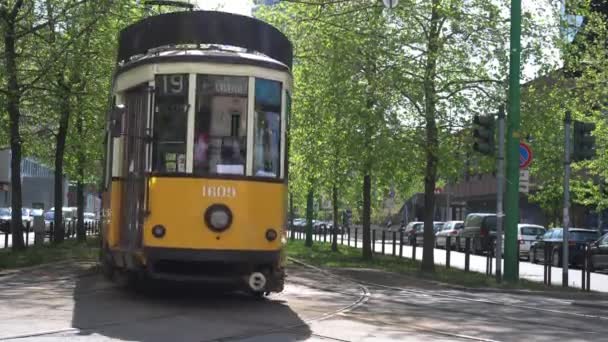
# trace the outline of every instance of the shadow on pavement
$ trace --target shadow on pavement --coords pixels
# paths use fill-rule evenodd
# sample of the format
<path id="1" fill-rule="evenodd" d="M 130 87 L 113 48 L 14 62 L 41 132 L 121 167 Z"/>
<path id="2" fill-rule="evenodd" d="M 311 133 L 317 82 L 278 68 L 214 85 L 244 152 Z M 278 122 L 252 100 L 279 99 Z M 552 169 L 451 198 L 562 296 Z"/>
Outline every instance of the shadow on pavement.
<path id="1" fill-rule="evenodd" d="M 279 299 L 281 295 L 260 299 L 244 294 L 222 292 L 191 285 L 181 285 L 173 283 L 156 283 L 153 290 L 145 293 L 131 291 L 110 283 L 99 275 L 77 279 L 74 291 L 74 307 L 72 321 L 72 327 L 79 329 L 79 335 L 99 335 L 121 340 L 149 342 L 182 341 L 212 341 L 216 340 L 251 341 L 292 341 L 305 340 L 311 336 L 311 330 L 287 304 Z"/>

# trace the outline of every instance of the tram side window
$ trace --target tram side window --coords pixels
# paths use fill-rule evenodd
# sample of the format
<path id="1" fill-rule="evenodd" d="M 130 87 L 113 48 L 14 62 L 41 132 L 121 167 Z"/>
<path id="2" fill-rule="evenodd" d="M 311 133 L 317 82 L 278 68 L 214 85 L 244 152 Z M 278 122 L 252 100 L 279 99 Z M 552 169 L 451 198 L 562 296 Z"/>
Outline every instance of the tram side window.
<path id="1" fill-rule="evenodd" d="M 156 86 L 155 99 L 154 138 L 153 170 L 158 172 L 179 173 L 186 172 L 187 119 L 188 103 L 188 74 L 171 74 L 169 75 L 156 75 L 155 82 Z"/>
<path id="2" fill-rule="evenodd" d="M 255 90 L 254 149 L 253 171 L 255 176 L 268 177 L 280 177 L 280 165 L 281 159 L 280 155 L 281 133 L 281 84 L 280 82 L 263 79 L 256 79 Z"/>
<path id="3" fill-rule="evenodd" d="M 198 175 L 209 175 L 222 174 L 245 175 L 245 169 L 247 148 L 247 114 L 248 92 L 248 77 L 209 75 L 197 75 L 195 129 L 194 140 L 194 173 Z"/>

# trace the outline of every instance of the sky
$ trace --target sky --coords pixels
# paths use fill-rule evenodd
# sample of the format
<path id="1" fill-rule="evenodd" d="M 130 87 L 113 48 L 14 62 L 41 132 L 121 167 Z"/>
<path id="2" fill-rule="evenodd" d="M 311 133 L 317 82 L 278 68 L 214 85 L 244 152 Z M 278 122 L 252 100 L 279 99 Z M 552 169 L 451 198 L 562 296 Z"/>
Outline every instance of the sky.
<path id="1" fill-rule="evenodd" d="M 253 0 L 195 0 L 195 1 L 201 9 L 208 10 L 216 10 L 238 14 L 242 15 L 251 16 L 251 12 L 253 5 Z"/>

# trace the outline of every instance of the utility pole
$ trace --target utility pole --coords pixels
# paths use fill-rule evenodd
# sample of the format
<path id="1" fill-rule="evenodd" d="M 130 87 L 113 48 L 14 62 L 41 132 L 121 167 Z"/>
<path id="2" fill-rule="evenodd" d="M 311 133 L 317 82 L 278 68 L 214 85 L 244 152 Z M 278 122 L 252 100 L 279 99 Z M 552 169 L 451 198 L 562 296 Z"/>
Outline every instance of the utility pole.
<path id="1" fill-rule="evenodd" d="M 519 155 L 520 125 L 520 65 L 521 43 L 521 0 L 511 0 L 511 23 L 510 46 L 510 63 L 509 86 L 508 103 L 509 107 L 507 137 L 507 156 L 506 174 L 507 178 L 506 197 L 505 254 L 504 280 L 513 282 L 518 280 L 517 230 L 517 226 L 519 219 Z"/>
<path id="2" fill-rule="evenodd" d="M 505 117 L 504 106 L 500 106 L 498 114 L 498 147 L 497 170 L 497 207 L 496 211 L 497 219 L 496 244 L 496 253 L 495 251 L 496 259 L 496 278 L 497 282 L 501 282 L 502 278 L 502 251 L 503 217 L 504 215 L 503 208 L 504 163 L 505 146 L 504 142 L 505 134 Z"/>
<path id="3" fill-rule="evenodd" d="M 569 231 L 568 231 L 570 223 L 569 210 L 570 206 L 569 189 L 570 172 L 571 167 L 570 162 L 570 137 L 571 115 L 570 111 L 567 111 L 565 115 L 564 124 L 565 135 L 564 162 L 565 173 L 563 186 L 564 190 L 563 226 L 563 235 L 562 268 L 562 287 L 568 287 L 568 275 L 569 247 L 568 243 L 569 239 Z"/>

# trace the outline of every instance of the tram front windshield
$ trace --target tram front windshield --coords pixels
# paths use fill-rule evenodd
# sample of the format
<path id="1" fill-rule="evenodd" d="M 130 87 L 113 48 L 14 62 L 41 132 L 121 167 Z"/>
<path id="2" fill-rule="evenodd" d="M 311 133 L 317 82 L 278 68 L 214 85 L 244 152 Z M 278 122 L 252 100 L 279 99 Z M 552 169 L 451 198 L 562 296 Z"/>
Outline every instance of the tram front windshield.
<path id="1" fill-rule="evenodd" d="M 188 85 L 188 74 L 157 75 L 156 80 L 157 85 L 154 128 L 155 141 L 154 172 L 187 173 L 186 161 L 187 145 L 186 139 L 188 127 L 187 104 L 188 86 L 195 86 L 194 119 L 192 150 L 192 173 L 197 176 L 234 175 L 279 178 L 281 173 L 281 117 L 282 83 L 277 81 L 243 76 L 209 75 L 196 74 L 196 85 Z M 249 137 L 247 128 L 250 119 L 252 123 L 253 136 Z M 249 89 L 251 80 L 255 82 L 255 94 L 250 94 Z M 253 97 L 253 109 L 249 108 L 249 97 Z M 247 160 L 253 164 L 248 173 Z M 248 117 L 249 110 L 254 113 L 252 118 Z"/>

